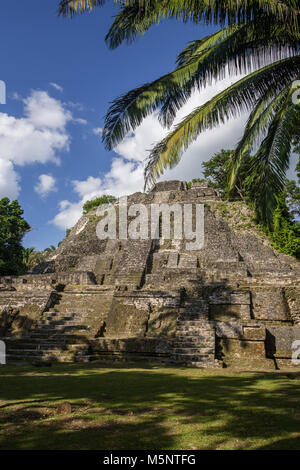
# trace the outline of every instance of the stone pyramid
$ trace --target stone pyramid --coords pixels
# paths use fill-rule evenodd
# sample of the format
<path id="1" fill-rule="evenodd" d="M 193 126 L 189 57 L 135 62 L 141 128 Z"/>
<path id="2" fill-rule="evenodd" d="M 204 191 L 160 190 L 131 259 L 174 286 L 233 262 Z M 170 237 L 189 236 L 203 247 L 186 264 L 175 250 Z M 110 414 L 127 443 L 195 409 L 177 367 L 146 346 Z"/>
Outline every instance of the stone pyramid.
<path id="1" fill-rule="evenodd" d="M 8 361 L 15 362 L 29 360 L 87 361 L 94 360 L 154 361 L 198 367 L 233 367 L 270 369 L 295 366 L 291 360 L 295 341 L 300 339 L 300 264 L 293 258 L 276 252 L 253 222 L 251 212 L 243 202 L 223 202 L 217 192 L 206 183 L 193 183 L 191 187 L 180 181 L 158 182 L 149 193 L 136 193 L 127 197 L 128 205 L 143 204 L 149 211 L 152 204 L 204 204 L 204 245 L 198 250 L 186 250 L 186 240 L 173 238 L 145 239 L 98 239 L 96 229 L 100 219 L 95 210 L 82 216 L 69 235 L 49 258 L 24 277 L 0 277 L 0 337 L 6 344 Z"/>

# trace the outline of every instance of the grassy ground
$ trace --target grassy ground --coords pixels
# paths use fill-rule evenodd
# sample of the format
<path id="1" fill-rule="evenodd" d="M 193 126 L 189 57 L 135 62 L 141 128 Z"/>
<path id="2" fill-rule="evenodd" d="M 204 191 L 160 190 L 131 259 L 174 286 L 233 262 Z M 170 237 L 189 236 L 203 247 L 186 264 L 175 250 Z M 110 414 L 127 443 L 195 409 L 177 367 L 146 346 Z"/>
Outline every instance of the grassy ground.
<path id="1" fill-rule="evenodd" d="M 58 364 L 48 368 L 0 366 L 0 449 L 81 449 L 92 450 L 153 449 L 157 450 L 182 449 L 300 449 L 300 375 L 280 372 L 252 373 L 233 372 L 229 370 L 202 371 L 195 369 L 103 365 L 95 362 L 91 364 Z M 69 401 L 73 409 L 71 414 L 57 415 L 58 403 Z"/>

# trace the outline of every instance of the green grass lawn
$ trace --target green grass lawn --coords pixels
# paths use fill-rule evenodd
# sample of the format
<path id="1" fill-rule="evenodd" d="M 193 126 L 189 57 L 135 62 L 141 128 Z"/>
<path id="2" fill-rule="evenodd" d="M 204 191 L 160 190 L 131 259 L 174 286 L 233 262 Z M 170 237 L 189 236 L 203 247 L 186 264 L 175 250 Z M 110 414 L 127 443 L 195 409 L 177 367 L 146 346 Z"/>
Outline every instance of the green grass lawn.
<path id="1" fill-rule="evenodd" d="M 88 364 L 53 364 L 51 368 L 39 368 L 28 366 L 0 366 L 0 449 L 15 449 L 114 450 L 227 449 L 300 449 L 300 373 L 286 374 L 282 372 L 235 372 L 228 369 L 205 371 L 197 369 L 169 368 L 154 366 L 105 365 L 96 362 Z M 58 403 L 69 401 L 72 406 L 72 414 L 57 415 Z"/>

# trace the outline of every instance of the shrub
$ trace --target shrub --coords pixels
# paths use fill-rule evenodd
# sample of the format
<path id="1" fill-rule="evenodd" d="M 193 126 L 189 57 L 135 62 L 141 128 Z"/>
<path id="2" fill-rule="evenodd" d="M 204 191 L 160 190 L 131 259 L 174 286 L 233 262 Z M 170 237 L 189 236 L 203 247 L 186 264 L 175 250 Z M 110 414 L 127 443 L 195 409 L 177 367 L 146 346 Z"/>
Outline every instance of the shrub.
<path id="1" fill-rule="evenodd" d="M 103 196 L 87 201 L 86 202 L 83 207 L 83 214 L 87 214 L 88 213 L 93 209 L 103 204 L 107 204 L 116 202 L 116 198 L 114 196 L 110 195 L 103 195 Z"/>

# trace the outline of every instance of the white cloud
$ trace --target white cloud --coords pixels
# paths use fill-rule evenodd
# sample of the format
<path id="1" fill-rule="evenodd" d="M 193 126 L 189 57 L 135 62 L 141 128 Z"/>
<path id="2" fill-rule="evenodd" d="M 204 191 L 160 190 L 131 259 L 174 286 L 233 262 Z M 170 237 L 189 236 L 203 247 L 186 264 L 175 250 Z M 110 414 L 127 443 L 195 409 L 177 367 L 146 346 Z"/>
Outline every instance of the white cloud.
<path id="1" fill-rule="evenodd" d="M 103 129 L 100 127 L 96 127 L 98 128 L 94 128 L 93 131 L 94 135 L 102 135 Z"/>
<path id="2" fill-rule="evenodd" d="M 59 212 L 51 222 L 59 228 L 66 229 L 74 226 L 82 214 L 82 208 L 85 202 L 105 194 L 111 194 L 116 196 L 120 196 L 126 194 L 130 194 L 138 189 L 141 190 L 143 186 L 143 168 L 141 164 L 134 162 L 127 162 L 120 158 L 114 158 L 110 171 L 105 175 L 103 179 L 91 176 L 86 179 L 81 181 L 77 180 L 72 181 L 73 190 L 77 193 L 80 201 L 74 202 L 64 200 L 59 203 Z"/>
<path id="3" fill-rule="evenodd" d="M 191 144 L 188 150 L 183 156 L 178 165 L 172 169 L 168 169 L 161 178 L 161 180 L 176 179 L 191 181 L 193 178 L 202 177 L 202 162 L 207 161 L 217 152 L 223 148 L 228 149 L 234 148 L 243 134 L 243 130 L 248 116 L 244 114 L 239 118 L 230 120 L 229 123 L 204 132 L 199 140 L 196 141 Z"/>
<path id="4" fill-rule="evenodd" d="M 16 101 L 21 100 L 22 100 L 22 98 L 20 94 L 16 92 L 14 92 L 11 94 L 11 98 L 14 100 L 18 100 Z"/>
<path id="5" fill-rule="evenodd" d="M 26 99 L 24 100 L 25 106 L 25 114 L 31 123 L 38 128 L 46 128 L 55 129 L 64 128 L 68 121 L 72 120 L 72 114 L 64 108 L 61 102 L 49 96 L 47 92 L 43 91 L 33 91 L 31 95 Z"/>
<path id="6" fill-rule="evenodd" d="M 72 203 L 66 200 L 59 202 L 59 212 L 51 222 L 59 228 L 64 230 L 70 228 L 74 226 L 82 214 L 82 200 L 76 203 Z"/>
<path id="7" fill-rule="evenodd" d="M 56 185 L 56 181 L 54 177 L 51 175 L 44 174 L 40 175 L 38 180 L 39 180 L 34 189 L 41 197 L 45 197 L 51 192 L 56 192 L 57 190 Z"/>
<path id="8" fill-rule="evenodd" d="M 80 118 L 73 118 L 73 122 L 80 124 L 85 125 L 87 124 L 87 120 Z"/>
<path id="9" fill-rule="evenodd" d="M 62 93 L 63 91 L 63 87 L 54 82 L 50 82 L 50 85 L 58 91 Z"/>
<path id="10" fill-rule="evenodd" d="M 82 209 L 83 205 L 86 201 L 94 198 L 103 194 L 102 185 L 101 179 L 90 176 L 87 180 L 81 181 L 77 180 L 73 180 L 72 183 L 73 188 L 80 198 L 78 202 L 73 203 L 66 200 L 61 201 L 59 204 L 59 212 L 51 222 L 58 227 L 62 229 L 66 229 L 74 226 L 82 214 Z"/>
<path id="11" fill-rule="evenodd" d="M 57 153 L 64 150 L 68 151 L 70 142 L 69 136 L 66 130 L 66 125 L 72 118 L 71 113 L 63 107 L 60 101 L 53 99 L 45 91 L 33 91 L 29 97 L 24 100 L 24 117 L 20 118 L 16 118 L 0 112 L 0 158 L 7 159 L 18 165 L 24 165 L 36 162 L 43 163 L 50 161 L 59 163 L 60 159 Z"/>
<path id="12" fill-rule="evenodd" d="M 84 109 L 84 107 L 82 103 L 72 102 L 73 101 L 68 101 L 68 102 L 64 104 L 72 108 L 76 109 L 80 111 L 83 111 Z"/>
<path id="13" fill-rule="evenodd" d="M 83 198 L 84 199 L 88 200 L 88 198 L 92 198 L 93 196 L 98 194 L 100 189 L 101 189 L 101 179 L 90 176 L 87 180 L 84 181 L 74 180 L 72 182 L 75 192 L 79 194 L 79 196 Z"/>
<path id="14" fill-rule="evenodd" d="M 148 155 L 151 148 L 166 135 L 168 131 L 161 126 L 157 117 L 157 112 L 145 118 L 140 126 L 132 133 L 128 134 L 120 144 L 114 148 L 115 152 L 127 160 L 143 161 Z"/>
<path id="15" fill-rule="evenodd" d="M 13 165 L 11 161 L 0 158 L 0 198 L 7 197 L 11 199 L 15 199 L 19 196 L 20 190 L 19 181 L 19 177 L 15 171 Z"/>
<path id="16" fill-rule="evenodd" d="M 86 124 L 85 119 L 74 118 L 64 103 L 51 97 L 47 92 L 33 90 L 27 98 L 23 99 L 15 92 L 14 98 L 22 101 L 24 105 L 24 112 L 22 117 L 18 118 L 9 115 L 5 113 L 0 113 L 0 162 L 1 160 L 0 190 L 1 194 L 16 198 L 20 192 L 19 179 L 14 169 L 14 165 L 22 166 L 34 163 L 40 163 L 44 164 L 50 162 L 60 164 L 60 153 L 64 151 L 69 151 L 70 141 L 70 137 L 66 127 L 69 122 L 76 122 L 80 124 Z M 51 186 L 50 180 L 46 181 L 45 177 L 50 175 L 41 175 L 44 179 L 36 186 L 41 195 L 45 195 L 50 191 L 54 191 L 55 185 Z"/>
<path id="17" fill-rule="evenodd" d="M 142 164 L 138 162 L 126 161 L 121 158 L 115 158 L 112 162 L 111 168 L 109 172 L 105 176 L 103 187 L 105 193 L 114 195 L 118 197 L 122 195 L 130 194 L 137 191 L 143 191 L 144 178 L 143 175 L 144 169 Z"/>

